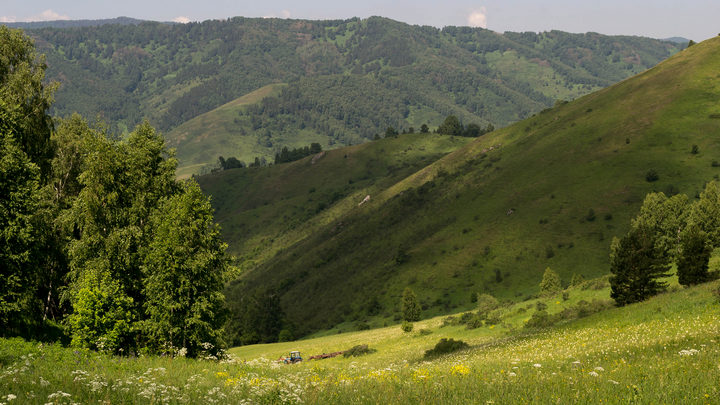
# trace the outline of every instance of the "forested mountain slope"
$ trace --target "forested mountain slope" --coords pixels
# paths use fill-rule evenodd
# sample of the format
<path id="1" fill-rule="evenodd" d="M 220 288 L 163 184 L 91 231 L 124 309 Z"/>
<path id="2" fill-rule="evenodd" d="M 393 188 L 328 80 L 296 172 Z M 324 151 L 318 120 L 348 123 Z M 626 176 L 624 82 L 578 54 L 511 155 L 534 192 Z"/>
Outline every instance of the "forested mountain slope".
<path id="1" fill-rule="evenodd" d="M 540 33 L 498 33 L 478 28 L 413 26 L 383 18 L 320 21 L 236 18 L 184 24 L 145 23 L 60 29 L 46 28 L 29 30 L 42 52 L 47 54 L 48 76 L 62 83 L 53 110 L 62 117 L 76 111 L 93 118 L 99 114 L 111 127 L 124 132 L 145 118 L 166 132 L 195 117 L 272 83 L 289 83 L 282 91 L 236 113 L 233 130 L 221 134 L 248 139 L 241 144 L 253 142 L 269 157 L 293 137 L 322 138 L 324 147 L 357 144 L 385 131 L 388 126 L 400 129 L 425 123 L 436 127 L 444 117 L 453 113 L 463 121 L 504 126 L 552 105 L 557 99 L 573 99 L 647 69 L 677 51 L 681 45 L 647 38 L 564 33 L 559 31 Z M 226 152 L 233 156 L 248 152 L 238 149 Z M 191 135 L 200 138 L 208 133 L 198 132 Z M 178 143 L 171 132 L 169 141 Z"/>
<path id="2" fill-rule="evenodd" d="M 373 190 L 371 202 L 358 206 L 360 191 L 330 205 L 319 226 L 300 236 L 308 212 L 281 211 L 293 225 L 286 230 L 248 233 L 260 241 L 253 251 L 245 248 L 243 236 L 227 226 L 225 235 L 246 273 L 227 291 L 230 303 L 257 290 L 276 289 L 282 308 L 301 333 L 326 328 L 342 322 L 367 320 L 378 322 L 396 316 L 401 289 L 409 285 L 418 293 L 426 316 L 470 306 L 470 292 L 487 292 L 504 299 L 517 299 L 536 293 L 544 268 L 551 267 L 567 281 L 574 273 L 594 277 L 609 272 L 609 241 L 625 232 L 648 191 L 696 195 L 707 181 L 719 175 L 720 83 L 716 68 L 720 63 L 720 37 L 693 46 L 644 73 L 606 89 L 547 110 L 507 128 L 485 135 L 399 182 Z M 222 175 L 224 187 L 248 190 L 241 198 L 252 201 L 256 196 L 244 182 L 281 185 L 265 169 L 252 172 L 232 171 L 199 179 L 205 190 L 213 195 L 219 218 L 247 215 L 242 223 L 249 228 L 260 226 L 246 208 L 232 204 L 210 184 Z M 311 206 L 297 203 L 298 211 Z M 242 174 L 243 181 L 232 179 Z"/>

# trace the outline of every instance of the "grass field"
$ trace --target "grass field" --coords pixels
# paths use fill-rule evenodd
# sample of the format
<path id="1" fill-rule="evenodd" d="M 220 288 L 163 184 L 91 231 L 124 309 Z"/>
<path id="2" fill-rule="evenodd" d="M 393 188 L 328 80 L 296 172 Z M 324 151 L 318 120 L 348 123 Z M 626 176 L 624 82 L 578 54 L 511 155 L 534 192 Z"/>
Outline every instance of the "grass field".
<path id="1" fill-rule="evenodd" d="M 424 404 L 443 403 L 633 403 L 642 404 L 677 403 L 710 404 L 720 402 L 720 301 L 717 293 L 720 283 L 715 282 L 687 289 L 677 287 L 646 302 L 608 310 L 542 330 L 526 330 L 521 327 L 532 311 L 519 310 L 535 304 L 531 301 L 505 308 L 501 324 L 468 330 L 461 326 L 442 326 L 443 317 L 416 322 L 414 332 L 403 333 L 397 325 L 369 331 L 345 333 L 294 342 L 231 348 L 231 360 L 221 361 L 160 358 L 154 357 L 123 358 L 12 339 L 0 339 L 0 403 L 237 403 L 252 404 L 311 403 L 323 404 L 408 403 Z M 347 349 L 360 343 L 378 351 L 361 357 L 335 358 L 284 366 L 272 361 L 290 350 L 300 350 L 306 356 Z M 559 296 L 544 298 L 551 313 L 577 304 L 578 300 L 606 299 L 607 287 L 600 289 L 569 289 L 570 299 L 564 302 Z M 472 346 L 467 350 L 425 360 L 423 352 L 433 347 L 440 338 L 461 339 Z"/>

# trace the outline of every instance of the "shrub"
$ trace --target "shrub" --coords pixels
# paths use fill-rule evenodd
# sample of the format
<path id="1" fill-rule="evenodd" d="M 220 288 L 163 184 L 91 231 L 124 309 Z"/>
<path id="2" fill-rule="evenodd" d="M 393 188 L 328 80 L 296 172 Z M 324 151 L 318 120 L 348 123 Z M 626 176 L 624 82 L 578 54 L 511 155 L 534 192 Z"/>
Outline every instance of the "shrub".
<path id="1" fill-rule="evenodd" d="M 554 295 L 562 290 L 562 283 L 559 275 L 548 267 L 545 271 L 540 285 L 541 294 L 546 295 Z"/>
<path id="2" fill-rule="evenodd" d="M 278 336 L 278 342 L 288 342 L 293 340 L 294 339 L 292 334 L 288 329 L 284 329 L 282 330 L 281 330 Z"/>
<path id="3" fill-rule="evenodd" d="M 698 145 L 694 144 L 691 149 L 691 154 L 698 154 L 699 150 L 699 149 Z"/>
<path id="4" fill-rule="evenodd" d="M 359 321 L 355 323 L 355 326 L 357 330 L 361 331 L 370 329 L 370 325 L 365 321 Z"/>
<path id="5" fill-rule="evenodd" d="M 547 309 L 547 305 L 543 302 L 541 301 L 537 301 L 535 307 L 536 305 L 536 311 L 543 311 Z"/>
<path id="6" fill-rule="evenodd" d="M 451 338 L 450 339 L 442 338 L 435 346 L 434 348 L 426 351 L 425 354 L 425 358 L 429 358 L 445 354 L 450 353 L 469 348 L 468 344 L 461 340 L 455 340 Z"/>
<path id="7" fill-rule="evenodd" d="M 458 321 L 459 324 L 467 324 L 474 316 L 475 315 L 471 312 L 465 312 L 467 313 L 463 313 Z"/>
<path id="8" fill-rule="evenodd" d="M 647 182 L 654 182 L 658 180 L 659 180 L 659 175 L 657 171 L 653 169 L 649 169 L 651 170 L 648 170 L 645 177 Z"/>
<path id="9" fill-rule="evenodd" d="M 475 314 L 466 324 L 466 329 L 475 329 L 483 326 L 483 319 L 476 315 Z"/>
<path id="10" fill-rule="evenodd" d="M 442 323 L 440 327 L 453 326 L 458 324 L 459 323 L 457 318 L 453 316 L 449 316 L 445 318 L 444 318 Z"/>
<path id="11" fill-rule="evenodd" d="M 432 330 L 425 328 L 418 330 L 418 335 L 421 336 L 425 336 L 433 333 Z"/>
<path id="12" fill-rule="evenodd" d="M 347 350 L 343 353 L 343 357 L 356 357 L 368 354 L 374 353 L 378 350 L 374 349 L 370 349 L 366 343 L 362 345 L 357 345 Z"/>
<path id="13" fill-rule="evenodd" d="M 567 291 L 563 291 L 562 296 L 563 300 L 565 301 L 569 300 L 569 292 Z"/>
<path id="14" fill-rule="evenodd" d="M 526 322 L 525 327 L 528 328 L 542 328 L 551 326 L 555 323 L 555 319 L 548 314 L 546 310 L 538 310 L 532 315 L 530 319 Z"/>
<path id="15" fill-rule="evenodd" d="M 574 287 L 581 286 L 579 285 L 583 284 L 585 280 L 583 276 L 579 274 L 575 273 L 574 273 L 571 280 L 570 285 Z"/>
<path id="16" fill-rule="evenodd" d="M 478 297 L 477 302 L 477 315 L 481 320 L 486 318 L 489 312 L 497 308 L 498 308 L 499 304 L 498 300 L 490 294 L 483 294 Z"/>
<path id="17" fill-rule="evenodd" d="M 596 219 L 596 215 L 593 209 L 591 207 L 585 217 L 585 219 L 589 222 L 591 222 L 595 220 Z"/>
<path id="18" fill-rule="evenodd" d="M 501 320 L 499 316 L 494 314 L 492 314 L 488 316 L 488 317 L 485 321 L 485 325 L 488 326 L 500 324 Z"/>
<path id="19" fill-rule="evenodd" d="M 412 331 L 414 327 L 413 323 L 411 322 L 405 321 L 401 324 L 401 328 L 403 331 L 404 332 L 408 333 Z"/>

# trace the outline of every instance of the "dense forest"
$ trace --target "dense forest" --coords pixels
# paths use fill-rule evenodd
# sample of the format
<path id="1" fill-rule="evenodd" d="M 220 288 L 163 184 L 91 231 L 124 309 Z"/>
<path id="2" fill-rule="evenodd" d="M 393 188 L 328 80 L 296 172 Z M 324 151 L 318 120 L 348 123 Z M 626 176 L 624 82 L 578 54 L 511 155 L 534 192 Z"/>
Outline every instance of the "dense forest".
<path id="1" fill-rule="evenodd" d="M 165 132 L 186 121 L 270 83 L 289 83 L 280 95 L 270 97 L 257 106 L 238 113 L 237 134 L 258 136 L 258 144 L 268 145 L 268 159 L 289 143 L 285 140 L 305 130 L 326 136 L 325 146 L 355 144 L 384 131 L 389 125 L 397 128 L 418 127 L 424 123 L 437 126 L 446 115 L 456 115 L 461 121 L 504 126 L 550 106 L 558 99 L 572 99 L 645 70 L 678 50 L 680 45 L 647 38 L 564 33 L 557 31 L 541 33 L 498 33 L 478 28 L 413 26 L 383 18 L 320 21 L 236 18 L 185 24 L 142 23 L 68 28 L 41 28 L 28 31 L 47 58 L 49 77 L 61 83 L 52 112 L 63 117 L 76 111 L 91 119 L 99 115 L 115 131 L 127 132 L 145 118 Z"/>
<path id="2" fill-rule="evenodd" d="M 0 335 L 66 341 L 72 345 L 117 354 L 159 353 L 191 356 L 214 355 L 223 344 L 222 332 L 226 314 L 223 286 L 233 272 L 208 199 L 194 181 L 180 182 L 175 179 L 176 160 L 160 134 L 147 123 L 141 123 L 123 140 L 114 139 L 103 126 L 90 126 L 79 114 L 55 121 L 48 114 L 55 85 L 44 86 L 45 65 L 35 52 L 31 40 L 19 31 L 0 26 L 0 197 L 0 278 Z"/>

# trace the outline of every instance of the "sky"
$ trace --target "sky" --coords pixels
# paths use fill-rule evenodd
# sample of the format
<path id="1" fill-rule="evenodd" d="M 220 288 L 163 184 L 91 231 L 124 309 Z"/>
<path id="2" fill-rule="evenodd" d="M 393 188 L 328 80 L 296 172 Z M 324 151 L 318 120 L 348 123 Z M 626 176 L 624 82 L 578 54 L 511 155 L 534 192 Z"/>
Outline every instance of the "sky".
<path id="1" fill-rule="evenodd" d="M 576 33 L 595 32 L 611 35 L 636 35 L 657 38 L 682 37 L 699 41 L 720 34 L 720 0 L 544 0 L 449 0 L 441 1 L 419 0 L 366 0 L 347 2 L 335 0 L 256 0 L 252 1 L 240 0 L 120 0 L 0 0 L 0 22 L 39 21 L 66 19 L 99 19 L 123 16 L 149 20 L 186 22 L 228 18 L 233 16 L 314 19 L 342 19 L 377 15 L 408 23 L 441 27 L 450 25 L 484 27 L 498 32 L 511 31 L 548 31 L 554 29 Z"/>

